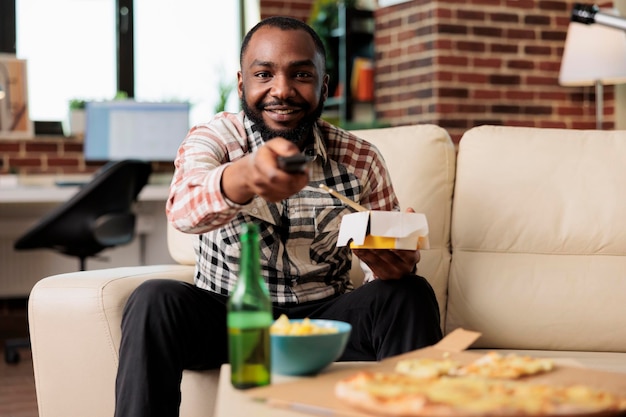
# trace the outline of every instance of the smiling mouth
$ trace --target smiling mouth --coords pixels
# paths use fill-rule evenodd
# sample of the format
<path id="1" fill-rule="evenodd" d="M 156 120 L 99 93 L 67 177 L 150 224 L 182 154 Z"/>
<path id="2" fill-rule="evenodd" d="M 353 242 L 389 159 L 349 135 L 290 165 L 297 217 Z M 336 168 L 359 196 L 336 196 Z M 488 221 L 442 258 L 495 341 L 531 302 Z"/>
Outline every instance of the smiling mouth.
<path id="1" fill-rule="evenodd" d="M 287 115 L 295 113 L 301 110 L 302 109 L 296 108 L 285 109 L 273 108 L 265 108 L 264 111 L 275 113 L 281 115 Z"/>
<path id="2" fill-rule="evenodd" d="M 293 124 L 297 122 L 302 116 L 304 108 L 299 107 L 291 107 L 287 108 L 283 107 L 265 107 L 264 111 L 266 115 L 266 122 L 273 123 L 277 126 L 288 126 Z"/>

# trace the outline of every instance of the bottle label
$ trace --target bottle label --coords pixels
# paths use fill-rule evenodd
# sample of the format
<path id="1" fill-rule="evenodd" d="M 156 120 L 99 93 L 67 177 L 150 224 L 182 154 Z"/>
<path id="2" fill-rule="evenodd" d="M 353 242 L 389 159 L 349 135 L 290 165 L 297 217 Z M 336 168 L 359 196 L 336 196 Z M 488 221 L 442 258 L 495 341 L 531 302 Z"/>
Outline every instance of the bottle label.
<path id="1" fill-rule="evenodd" d="M 267 327 L 271 326 L 273 322 L 273 318 L 270 312 L 262 311 L 232 311 L 228 313 L 227 320 L 227 324 L 229 328 L 252 328 Z"/>

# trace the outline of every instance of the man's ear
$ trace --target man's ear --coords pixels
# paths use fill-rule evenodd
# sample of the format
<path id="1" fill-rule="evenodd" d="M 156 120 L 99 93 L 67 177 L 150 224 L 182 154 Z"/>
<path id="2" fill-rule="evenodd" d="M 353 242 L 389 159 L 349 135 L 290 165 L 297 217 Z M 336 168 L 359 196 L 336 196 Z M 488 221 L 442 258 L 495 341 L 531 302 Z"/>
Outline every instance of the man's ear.
<path id="1" fill-rule="evenodd" d="M 329 89 L 328 85 L 329 85 L 330 76 L 329 74 L 325 74 L 323 80 L 322 90 L 321 92 L 324 99 L 325 100 L 328 98 L 329 94 Z"/>
<path id="2" fill-rule="evenodd" d="M 237 74 L 237 85 L 238 95 L 240 99 L 243 97 L 243 78 L 242 71 L 238 71 Z"/>

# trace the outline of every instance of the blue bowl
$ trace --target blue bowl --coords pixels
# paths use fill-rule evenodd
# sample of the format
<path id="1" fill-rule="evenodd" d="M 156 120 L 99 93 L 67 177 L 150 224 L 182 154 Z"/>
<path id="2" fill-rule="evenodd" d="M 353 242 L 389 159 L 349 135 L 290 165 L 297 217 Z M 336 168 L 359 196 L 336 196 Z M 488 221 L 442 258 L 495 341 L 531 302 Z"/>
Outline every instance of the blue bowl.
<path id="1" fill-rule="evenodd" d="M 318 373 L 330 364 L 340 358 L 344 351 L 352 328 L 349 323 L 334 320 L 310 319 L 311 323 L 315 326 L 336 328 L 338 332 L 334 333 L 303 335 L 271 335 L 271 365 L 272 373 L 283 375 L 310 375 Z M 302 320 L 294 319 L 289 322 L 301 322 Z"/>

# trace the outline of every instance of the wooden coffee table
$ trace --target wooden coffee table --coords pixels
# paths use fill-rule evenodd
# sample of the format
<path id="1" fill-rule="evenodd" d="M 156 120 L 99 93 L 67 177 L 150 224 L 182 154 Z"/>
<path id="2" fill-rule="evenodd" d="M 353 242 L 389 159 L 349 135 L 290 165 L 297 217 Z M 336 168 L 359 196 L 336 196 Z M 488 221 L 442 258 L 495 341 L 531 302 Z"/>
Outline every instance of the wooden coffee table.
<path id="1" fill-rule="evenodd" d="M 255 401 L 245 394 L 245 391 L 239 390 L 232 387 L 230 380 L 230 364 L 223 364 L 220 370 L 219 380 L 214 417 L 296 417 L 311 416 L 311 414 L 268 406 L 262 402 Z M 342 362 L 331 364 L 326 370 L 341 368 L 344 369 L 363 367 L 368 362 Z M 278 384 L 293 381 L 300 379 L 299 377 L 295 377 L 276 375 L 272 375 L 272 384 Z"/>

